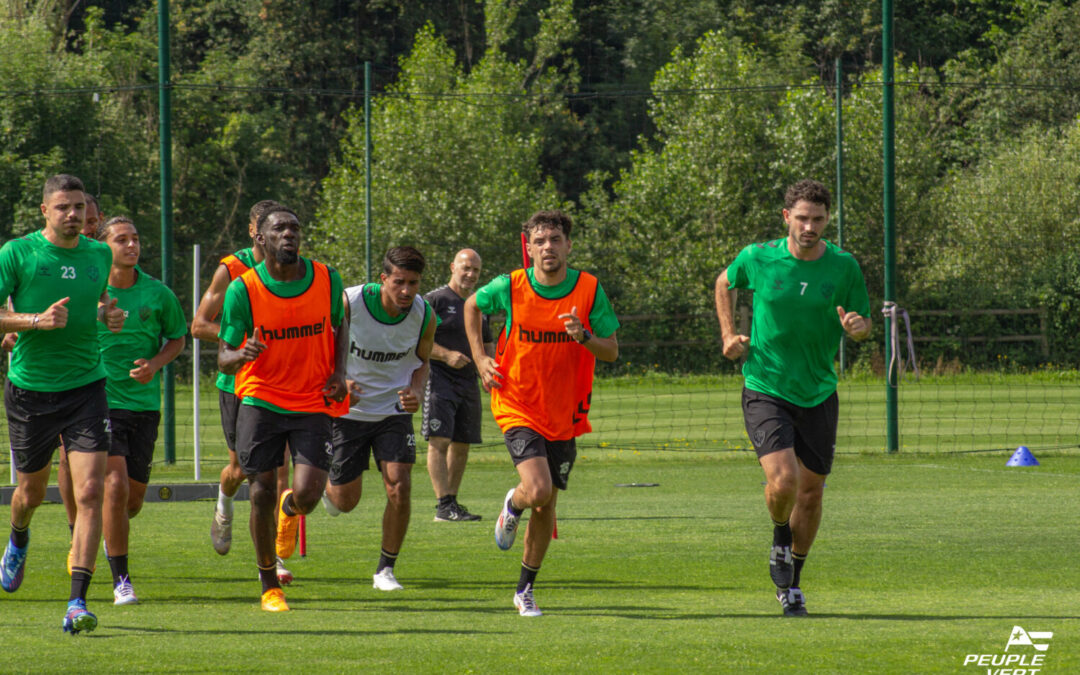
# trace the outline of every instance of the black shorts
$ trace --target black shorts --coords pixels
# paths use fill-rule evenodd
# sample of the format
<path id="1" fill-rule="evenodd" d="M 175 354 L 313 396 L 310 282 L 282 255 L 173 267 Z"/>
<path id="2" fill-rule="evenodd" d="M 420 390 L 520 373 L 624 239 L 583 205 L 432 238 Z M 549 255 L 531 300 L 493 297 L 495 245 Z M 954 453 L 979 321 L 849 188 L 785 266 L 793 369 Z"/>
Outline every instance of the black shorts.
<path id="1" fill-rule="evenodd" d="M 551 474 L 553 486 L 566 491 L 569 474 L 576 458 L 576 439 L 554 441 L 546 439 L 539 433 L 527 427 L 514 427 L 504 432 L 505 442 L 515 466 L 528 459 L 539 457 L 546 458 Z"/>
<path id="2" fill-rule="evenodd" d="M 219 389 L 219 403 L 221 422 L 228 450 L 236 451 L 237 431 L 236 432 L 238 410 L 241 404 L 240 398 L 231 392 L 227 392 Z"/>
<path id="3" fill-rule="evenodd" d="M 111 409 L 109 413 L 112 433 L 112 444 L 108 456 L 121 456 L 126 458 L 127 472 L 130 479 L 145 484 L 149 482 L 153 452 L 157 437 L 160 419 L 160 411 L 131 411 L 119 409 Z"/>
<path id="4" fill-rule="evenodd" d="M 453 442 L 469 444 L 478 444 L 482 442 L 481 432 L 482 410 L 479 388 L 474 378 L 467 382 L 453 382 L 432 372 L 427 384 L 423 409 L 422 424 L 422 435 L 426 440 L 434 436 L 448 438 Z"/>
<path id="5" fill-rule="evenodd" d="M 41 392 L 26 390 L 13 385 L 10 380 L 5 382 L 4 401 L 7 416 L 10 446 L 15 458 L 15 469 L 24 473 L 33 473 L 47 467 L 61 441 L 68 452 L 108 452 L 110 447 L 109 414 L 104 378 L 77 388 L 58 392 Z"/>
<path id="6" fill-rule="evenodd" d="M 416 458 L 415 437 L 412 422 L 412 414 L 390 415 L 379 421 L 360 421 L 337 417 L 333 422 L 333 439 L 334 453 L 328 481 L 333 485 L 340 485 L 352 482 L 368 469 L 370 456 L 374 452 L 377 467 L 381 472 L 381 462 L 392 462 L 415 464 Z"/>
<path id="7" fill-rule="evenodd" d="M 835 392 L 824 401 L 816 406 L 809 408 L 800 407 L 782 399 L 744 388 L 742 396 L 742 405 L 747 433 L 753 444 L 758 457 L 787 448 L 793 448 L 796 455 L 810 471 L 822 475 L 830 474 L 835 451 L 838 417 L 838 398 Z"/>
<path id="8" fill-rule="evenodd" d="M 332 417 L 323 413 L 309 413 L 287 414 L 275 412 L 258 406 L 241 404 L 237 414 L 237 456 L 244 473 L 249 476 L 274 470 L 283 465 L 286 448 L 291 452 L 293 463 L 306 464 L 325 471 L 329 470 L 333 453 L 332 436 Z"/>

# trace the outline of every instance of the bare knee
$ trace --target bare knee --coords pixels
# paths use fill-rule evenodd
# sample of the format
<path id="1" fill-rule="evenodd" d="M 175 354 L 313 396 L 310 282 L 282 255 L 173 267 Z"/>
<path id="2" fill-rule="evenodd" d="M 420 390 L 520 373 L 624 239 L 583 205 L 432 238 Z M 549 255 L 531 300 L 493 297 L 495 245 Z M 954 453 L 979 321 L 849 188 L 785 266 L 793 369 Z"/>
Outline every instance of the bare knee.
<path id="1" fill-rule="evenodd" d="M 396 507 L 401 507 L 410 503 L 411 493 L 411 478 L 407 475 L 386 483 L 386 489 L 388 501 Z"/>
<path id="2" fill-rule="evenodd" d="M 553 486 L 549 483 L 543 483 L 541 484 L 532 484 L 528 485 L 522 484 L 519 489 L 526 503 L 520 506 L 536 509 L 544 507 L 550 502 L 553 492 Z"/>

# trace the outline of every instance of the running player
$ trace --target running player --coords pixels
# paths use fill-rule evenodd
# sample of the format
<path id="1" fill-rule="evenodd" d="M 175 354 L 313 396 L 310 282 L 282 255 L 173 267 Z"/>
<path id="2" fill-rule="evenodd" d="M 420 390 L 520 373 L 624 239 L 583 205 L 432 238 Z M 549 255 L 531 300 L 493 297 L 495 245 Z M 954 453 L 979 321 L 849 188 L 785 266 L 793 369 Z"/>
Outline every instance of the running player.
<path id="1" fill-rule="evenodd" d="M 11 534 L 0 563 L 0 587 L 10 593 L 18 589 L 24 577 L 29 539 L 29 527 L 34 511 L 44 499 L 53 453 L 62 440 L 68 449 L 77 512 L 73 530 L 74 561 L 69 600 L 62 626 L 65 632 L 92 631 L 97 625 L 97 617 L 87 610 L 85 600 L 101 535 L 103 486 L 107 453 L 110 444 L 104 368 L 98 342 L 96 323 L 101 320 L 114 332 L 121 330 L 125 316 L 105 291 L 112 259 L 110 247 L 80 235 L 86 213 L 82 182 L 72 175 L 60 174 L 46 180 L 41 208 L 46 224 L 43 230 L 9 242 L 0 249 L 0 298 L 12 298 L 13 310 L 0 309 L 0 331 L 23 333 L 15 344 L 5 389 L 5 408 L 18 482 L 11 501 Z"/>
<path id="2" fill-rule="evenodd" d="M 289 610 L 275 570 L 275 501 L 283 514 L 281 529 L 288 541 L 295 547 L 297 516 L 311 512 L 323 492 L 332 454 L 332 418 L 348 411 L 345 366 L 349 335 L 343 305 L 343 286 L 336 270 L 299 256 L 301 225 L 294 212 L 281 205 L 272 207 L 258 219 L 256 240 L 265 252 L 265 259 L 230 284 L 224 301 L 220 333 L 219 367 L 223 372 L 235 375 L 235 394 L 241 399 L 236 422 L 236 454 L 250 485 L 251 527 L 262 590 L 261 609 L 278 612 Z M 276 471 L 288 446 L 294 461 L 293 485 L 277 498 Z"/>
<path id="3" fill-rule="evenodd" d="M 150 474 L 152 457 L 160 420 L 160 370 L 179 355 L 185 346 L 187 326 L 179 301 L 167 286 L 143 272 L 138 266 L 141 250 L 139 234 L 130 218 L 119 216 L 99 225 L 97 237 L 112 249 L 113 261 L 108 280 L 108 291 L 126 317 L 122 332 L 112 333 L 99 323 L 98 334 L 107 377 L 106 383 L 112 438 L 106 469 L 103 522 L 107 556 L 113 578 L 114 605 L 124 605 L 138 603 L 128 572 L 129 520 L 141 511 Z"/>
<path id="4" fill-rule="evenodd" d="M 432 367 L 425 394 L 422 428 L 424 437 L 428 442 L 427 466 L 437 500 L 435 521 L 480 521 L 481 516 L 471 513 L 456 500 L 467 462 L 470 444 L 481 443 L 481 405 L 476 368 L 469 356 L 469 347 L 464 328 L 464 302 L 477 285 L 482 265 L 480 257 L 473 249 L 464 249 L 456 254 L 450 266 L 451 276 L 449 283 L 424 295 L 438 317 L 431 357 Z M 483 319 L 482 330 L 485 353 L 493 357 L 494 350 L 487 317 Z"/>
<path id="5" fill-rule="evenodd" d="M 592 430 L 588 420 L 595 360 L 614 361 L 618 355 L 616 331 L 620 326 L 604 290 L 593 275 L 567 267 L 572 219 L 560 211 L 538 211 L 522 227 L 534 266 L 495 278 L 465 302 L 465 325 L 474 361 L 486 387 L 491 393 L 491 406 L 521 481 L 507 493 L 495 526 L 495 542 L 502 551 L 511 548 L 523 510 L 532 509 L 526 532 L 522 567 L 513 601 L 521 616 L 541 616 L 533 595 L 534 582 L 553 534 L 558 490 L 567 490 L 567 480 L 576 456 L 575 438 Z M 485 353 L 482 338 L 482 314 L 490 314 L 503 309 L 508 317 L 493 359 Z"/>
<path id="6" fill-rule="evenodd" d="M 733 361 L 746 355 L 742 401 L 745 426 L 766 477 L 765 499 L 774 527 L 769 559 L 770 575 L 785 617 L 807 615 L 800 576 L 821 520 L 823 488 L 833 462 L 838 418 L 837 379 L 832 362 L 844 333 L 859 341 L 870 335 L 869 300 L 862 273 L 854 257 L 821 237 L 829 219 L 830 193 L 820 181 L 802 180 L 787 188 L 782 215 L 788 229 L 787 237 L 747 246 L 716 280 L 715 297 L 725 356 Z M 752 328 L 750 337 L 736 333 L 733 314 L 735 288 L 754 290 Z"/>
<path id="7" fill-rule="evenodd" d="M 381 553 L 372 584 L 376 590 L 390 591 L 403 589 L 392 571 L 408 528 L 411 509 L 411 472 L 416 456 L 412 416 L 419 408 L 425 387 L 436 322 L 433 310 L 418 293 L 425 262 L 421 253 L 409 245 L 390 249 L 384 257 L 380 283 L 347 288 L 350 334 L 347 374 L 350 388 L 350 411 L 334 421 L 334 458 L 323 504 L 332 516 L 353 510 L 361 497 L 363 472 L 369 468 L 369 455 L 374 454 L 377 468 L 381 473 L 387 497 L 382 523 Z"/>

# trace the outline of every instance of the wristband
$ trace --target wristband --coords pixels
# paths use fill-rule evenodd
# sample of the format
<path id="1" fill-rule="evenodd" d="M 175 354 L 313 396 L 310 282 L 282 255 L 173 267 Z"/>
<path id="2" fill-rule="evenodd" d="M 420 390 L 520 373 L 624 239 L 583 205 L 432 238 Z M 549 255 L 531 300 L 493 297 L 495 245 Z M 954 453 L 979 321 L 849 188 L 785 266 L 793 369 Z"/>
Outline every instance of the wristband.
<path id="1" fill-rule="evenodd" d="M 579 344 L 583 345 L 589 341 L 593 336 L 591 332 L 587 329 L 583 329 L 583 336 L 581 340 L 577 340 Z"/>
<path id="2" fill-rule="evenodd" d="M 37 330 L 37 326 L 39 319 L 39 314 L 35 314 L 32 319 L 31 326 L 31 330 Z"/>

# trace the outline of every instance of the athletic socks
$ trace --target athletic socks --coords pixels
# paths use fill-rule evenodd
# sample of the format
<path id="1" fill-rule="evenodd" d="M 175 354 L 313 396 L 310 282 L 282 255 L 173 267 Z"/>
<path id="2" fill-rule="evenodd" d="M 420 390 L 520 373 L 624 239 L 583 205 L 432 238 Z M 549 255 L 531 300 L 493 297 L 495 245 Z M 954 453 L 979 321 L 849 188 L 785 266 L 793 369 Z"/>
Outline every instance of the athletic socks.
<path id="1" fill-rule="evenodd" d="M 790 546 L 792 543 L 792 533 L 788 520 L 781 523 L 773 520 L 774 526 L 774 535 L 773 546 Z"/>
<path id="2" fill-rule="evenodd" d="M 72 567 L 71 580 L 71 588 L 69 601 L 77 599 L 85 600 L 92 576 L 92 571 L 82 567 Z"/>
<path id="3" fill-rule="evenodd" d="M 438 499 L 438 506 L 445 508 L 450 506 L 454 503 L 456 499 L 456 495 L 450 495 L 448 494 Z"/>
<path id="4" fill-rule="evenodd" d="M 262 587 L 262 594 L 273 588 L 280 588 L 281 586 L 276 573 L 276 562 L 265 568 L 259 566 L 258 569 L 259 576 Z"/>
<path id="5" fill-rule="evenodd" d="M 529 585 L 534 585 L 539 568 L 533 568 L 522 562 L 521 571 L 516 591 L 518 593 L 524 592 Z"/>
<path id="6" fill-rule="evenodd" d="M 512 496 L 507 500 L 506 505 L 508 509 L 515 517 L 520 518 L 524 511 L 524 509 L 519 509 L 513 506 Z"/>
<path id="7" fill-rule="evenodd" d="M 122 578 L 129 578 L 128 565 L 128 554 L 120 556 L 108 556 L 108 560 L 112 574 L 114 587 L 119 584 Z"/>
<path id="8" fill-rule="evenodd" d="M 391 553 L 383 549 L 381 549 L 379 562 L 376 571 L 376 575 L 384 569 L 388 567 L 392 569 L 398 556 L 398 553 Z"/>
<path id="9" fill-rule="evenodd" d="M 225 495 L 219 485 L 219 491 L 216 509 L 220 513 L 230 519 L 233 515 L 233 497 Z"/>
<path id="10" fill-rule="evenodd" d="M 807 554 L 800 554 L 792 552 L 792 554 L 794 569 L 794 573 L 792 585 L 793 588 L 801 588 L 800 583 L 800 579 L 801 571 L 806 560 Z"/>
<path id="11" fill-rule="evenodd" d="M 14 546 L 21 549 L 26 548 L 29 540 L 29 530 L 28 526 L 21 529 L 12 524 L 10 539 Z"/>
<path id="12" fill-rule="evenodd" d="M 295 511 L 295 506 L 293 498 L 294 494 L 290 492 L 283 501 L 282 504 L 281 509 L 285 516 L 293 517 L 291 516 L 302 515 Z"/>

